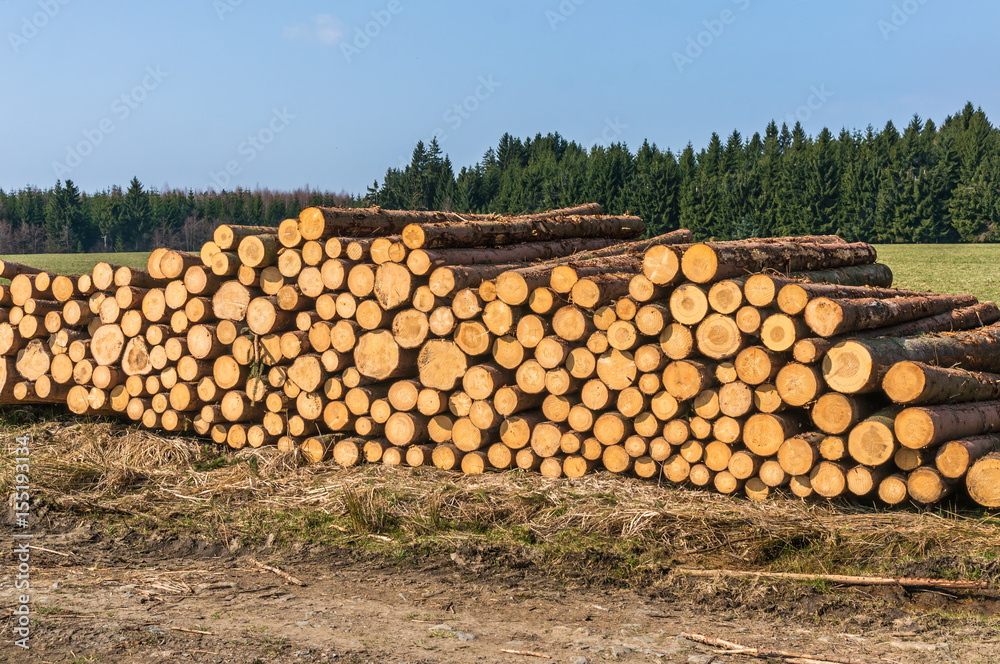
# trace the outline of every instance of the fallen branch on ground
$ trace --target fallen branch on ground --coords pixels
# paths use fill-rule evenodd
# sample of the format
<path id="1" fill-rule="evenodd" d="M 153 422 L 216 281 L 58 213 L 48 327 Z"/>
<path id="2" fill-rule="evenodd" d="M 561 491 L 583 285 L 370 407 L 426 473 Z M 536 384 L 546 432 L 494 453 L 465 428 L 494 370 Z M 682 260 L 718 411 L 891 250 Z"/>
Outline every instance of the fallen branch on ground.
<path id="1" fill-rule="evenodd" d="M 249 562 L 284 579 L 289 583 L 300 586 L 306 586 L 305 583 L 293 576 L 275 567 L 263 564 L 253 558 L 249 558 Z"/>
<path id="2" fill-rule="evenodd" d="M 852 585 L 886 586 L 897 585 L 907 587 L 928 587 L 950 589 L 973 589 L 984 590 L 990 588 L 987 581 L 956 581 L 940 579 L 916 578 L 905 578 L 819 574 L 808 574 L 727 570 L 706 570 L 682 568 L 675 570 L 676 573 L 687 576 L 706 577 L 728 576 L 735 577 L 751 577 L 755 576 L 798 581 L 826 581 L 837 584 Z"/>
<path id="3" fill-rule="evenodd" d="M 782 659 L 789 662 L 797 662 L 821 664 L 870 664 L 874 660 L 867 659 L 863 660 L 859 659 L 829 655 L 812 655 L 775 650 L 749 647 L 725 640 L 694 633 L 681 633 L 680 637 L 699 643 L 723 649 L 723 654 L 738 655 L 744 655 L 754 657 Z M 879 661 L 892 661 L 879 658 Z"/>

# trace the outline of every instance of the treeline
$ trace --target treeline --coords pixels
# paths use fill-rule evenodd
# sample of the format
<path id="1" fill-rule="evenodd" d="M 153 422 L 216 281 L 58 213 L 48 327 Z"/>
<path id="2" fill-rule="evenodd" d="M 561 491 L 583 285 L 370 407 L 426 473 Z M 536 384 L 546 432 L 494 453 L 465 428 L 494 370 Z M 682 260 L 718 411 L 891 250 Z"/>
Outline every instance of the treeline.
<path id="1" fill-rule="evenodd" d="M 218 223 L 275 225 L 310 205 L 379 205 L 386 208 L 450 210 L 460 212 L 526 213 L 596 201 L 612 214 L 633 213 L 645 219 L 649 235 L 686 226 L 699 238 L 731 239 L 801 234 L 838 234 L 848 239 L 884 243 L 992 242 L 1000 239 L 1000 138 L 983 111 L 968 103 L 960 113 L 946 118 L 940 126 L 915 116 L 901 133 L 890 120 L 882 129 L 823 131 L 808 137 L 799 123 L 790 128 L 773 122 L 747 140 L 736 130 L 724 141 L 714 133 L 705 148 L 696 152 L 690 143 L 679 154 L 646 142 L 634 153 L 623 143 L 586 148 L 555 133 L 522 140 L 507 134 L 475 164 L 457 172 L 436 141 L 416 144 L 409 166 L 389 169 L 381 184 L 376 180 L 363 196 L 305 189 L 288 192 L 240 189 L 218 192 L 146 189 L 135 177 L 124 191 L 119 186 L 93 194 L 82 193 L 70 179 L 46 190 L 30 187 L 0 194 L 0 254 L 97 251 L 140 251 L 161 245 L 192 250 L 208 239 Z"/>
<path id="2" fill-rule="evenodd" d="M 134 177 L 126 190 L 116 187 L 93 194 L 84 193 L 70 180 L 58 182 L 54 188 L 46 190 L 30 187 L 11 192 L 0 191 L 0 254 L 101 252 L 106 251 L 144 251 L 160 246 L 196 251 L 205 241 L 211 239 L 214 228 L 222 223 L 277 226 L 284 218 L 296 215 L 309 205 L 358 205 L 359 201 L 346 194 L 301 189 L 291 192 L 277 192 L 269 190 L 248 190 L 195 192 L 171 189 L 160 191 L 147 189 Z"/>
<path id="3" fill-rule="evenodd" d="M 713 134 L 706 148 L 696 152 L 690 144 L 678 154 L 646 142 L 633 154 L 624 143 L 586 149 L 555 134 L 521 140 L 505 133 L 496 149 L 489 149 L 479 163 L 453 174 L 451 163 L 435 143 L 418 143 L 408 167 L 388 170 L 382 183 L 369 187 L 364 201 L 390 208 L 451 209 L 460 212 L 529 212 L 597 200 L 612 214 L 630 212 L 643 217 L 651 234 L 683 227 L 691 229 L 698 238 L 732 239 L 805 234 L 838 234 L 851 240 L 884 243 L 984 242 L 1000 240 L 1000 139 L 982 110 L 970 105 L 938 126 L 915 116 L 901 133 L 890 120 L 881 130 L 842 131 L 836 136 L 826 128 L 811 138 L 798 123 L 792 128 L 772 122 L 747 140 L 736 130 L 725 140 Z"/>

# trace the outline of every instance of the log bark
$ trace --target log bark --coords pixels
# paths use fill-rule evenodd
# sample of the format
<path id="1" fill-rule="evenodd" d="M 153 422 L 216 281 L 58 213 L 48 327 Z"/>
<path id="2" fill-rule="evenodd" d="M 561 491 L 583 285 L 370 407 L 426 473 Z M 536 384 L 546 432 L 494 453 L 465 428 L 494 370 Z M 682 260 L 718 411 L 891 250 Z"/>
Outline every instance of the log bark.
<path id="1" fill-rule="evenodd" d="M 938 471 L 947 479 L 958 480 L 965 477 L 972 465 L 979 459 L 995 451 L 1000 450 L 1000 435 L 974 436 L 947 442 L 941 445 L 935 456 L 935 465 Z"/>
<path id="2" fill-rule="evenodd" d="M 539 242 L 531 242 L 508 246 L 490 246 L 470 248 L 426 250 L 420 249 L 411 251 L 406 260 L 407 267 L 417 276 L 426 275 L 439 267 L 452 265 L 508 264 L 544 260 L 567 256 L 580 252 L 587 252 L 618 244 L 615 240 L 604 238 L 573 239 Z"/>
<path id="3" fill-rule="evenodd" d="M 991 400 L 1000 399 L 1000 374 L 977 372 L 962 369 L 939 367 L 919 362 L 904 361 L 894 364 L 882 381 L 882 387 L 888 397 L 897 403 L 911 405 Z"/>
<path id="4" fill-rule="evenodd" d="M 827 352 L 822 365 L 825 380 L 832 389 L 846 393 L 862 393 L 876 390 L 887 372 L 895 363 L 903 361 L 916 361 L 943 366 L 958 365 L 970 370 L 991 371 L 1000 371 L 1000 326 L 991 326 L 980 329 L 964 332 L 920 337 L 871 339 L 841 342 Z"/>
<path id="5" fill-rule="evenodd" d="M 851 300 L 836 300 L 820 297 L 809 302 L 805 310 L 805 322 L 820 337 L 832 337 L 840 334 L 889 326 L 927 317 L 976 304 L 976 298 L 970 295 L 960 296 L 932 296 L 879 299 L 867 298 Z"/>
<path id="6" fill-rule="evenodd" d="M 927 448 L 946 441 L 1000 431 L 1000 401 L 995 400 L 962 404 L 916 407 L 906 408 L 897 415 L 894 424 L 894 432 L 901 445 L 911 449 Z"/>
<path id="7" fill-rule="evenodd" d="M 854 286 L 835 284 L 801 282 L 785 284 L 780 290 L 775 301 L 778 308 L 784 313 L 792 316 L 802 314 L 813 299 L 824 298 L 836 300 L 849 299 L 883 299 L 903 297 L 916 297 L 930 295 L 925 292 L 909 290 L 872 287 L 865 285 Z"/>
<path id="8" fill-rule="evenodd" d="M 485 221 L 450 223 L 446 222 L 434 223 L 412 224 L 402 230 L 403 241 L 409 249 L 421 249 L 451 247 L 478 247 L 490 245 L 508 245 L 543 240 L 578 238 L 630 239 L 642 234 L 643 222 L 639 217 L 589 216 L 572 215 L 538 220 L 519 218 Z"/>

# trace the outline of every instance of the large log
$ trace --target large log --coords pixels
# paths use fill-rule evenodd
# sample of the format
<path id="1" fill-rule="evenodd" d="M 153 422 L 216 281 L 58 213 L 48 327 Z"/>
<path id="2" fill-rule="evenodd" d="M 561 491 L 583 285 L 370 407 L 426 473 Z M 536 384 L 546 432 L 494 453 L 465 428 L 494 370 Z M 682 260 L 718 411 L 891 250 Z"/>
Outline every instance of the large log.
<path id="1" fill-rule="evenodd" d="M 453 213 L 394 210 L 385 210 L 379 207 L 359 208 L 307 207 L 301 211 L 298 217 L 298 228 L 301 238 L 305 240 L 317 240 L 329 237 L 352 236 L 385 236 L 399 234 L 408 224 L 440 222 L 467 223 L 471 220 L 482 220 L 490 218 L 482 215 L 461 215 Z"/>
<path id="2" fill-rule="evenodd" d="M 890 462 L 900 447 L 894 432 L 893 426 L 895 418 L 899 415 L 901 409 L 897 407 L 889 407 L 869 417 L 852 428 L 848 440 L 848 452 L 855 461 L 864 465 L 874 467 Z"/>
<path id="3" fill-rule="evenodd" d="M 805 311 L 810 301 L 819 298 L 824 298 L 837 300 L 844 299 L 866 299 L 875 298 L 880 299 L 904 297 L 914 297 L 930 295 L 925 292 L 909 290 L 872 287 L 867 285 L 857 286 L 823 283 L 798 282 L 788 284 L 782 287 L 777 296 L 776 303 L 779 309 L 784 313 L 790 315 L 799 315 Z"/>
<path id="4" fill-rule="evenodd" d="M 903 337 L 935 332 L 951 332 L 972 329 L 992 324 L 1000 320 L 1000 310 L 994 302 L 986 302 L 921 319 L 883 328 L 858 332 L 851 335 L 852 339 L 865 339 L 885 337 Z M 843 339 L 810 338 L 797 341 L 793 347 L 793 355 L 798 362 L 808 363 L 818 362 L 825 353 Z"/>
<path id="5" fill-rule="evenodd" d="M 1000 435 L 993 434 L 984 436 L 975 436 L 947 442 L 941 445 L 935 455 L 935 465 L 938 471 L 946 478 L 956 480 L 965 477 L 972 465 L 980 458 L 1000 449 Z"/>
<path id="6" fill-rule="evenodd" d="M 845 333 L 878 328 L 902 323 L 977 304 L 976 298 L 970 295 L 958 296 L 935 295 L 916 297 L 901 297 L 888 299 L 866 298 L 850 300 L 834 300 L 822 297 L 811 300 L 805 308 L 805 321 L 816 334 L 823 337 L 831 337 Z"/>
<path id="7" fill-rule="evenodd" d="M 966 486 L 970 497 L 979 504 L 985 507 L 992 508 L 1000 507 L 1000 452 L 995 452 L 976 461 L 966 476 Z"/>
<path id="8" fill-rule="evenodd" d="M 862 393 L 876 390 L 887 372 L 895 363 L 909 360 L 943 366 L 958 365 L 971 370 L 1000 371 L 1000 326 L 989 327 L 946 335 L 931 335 L 920 337 L 884 338 L 841 342 L 828 351 L 822 363 L 824 378 L 831 389 L 846 393 Z"/>
<path id="9" fill-rule="evenodd" d="M 904 361 L 894 364 L 886 374 L 882 382 L 882 387 L 888 397 L 899 404 L 916 405 L 951 402 L 949 403 L 1000 399 L 1000 374 L 977 372 L 956 368 L 939 367 L 919 362 Z"/>
<path id="10" fill-rule="evenodd" d="M 682 272 L 690 280 L 697 283 L 707 283 L 771 269 L 786 272 L 795 272 L 875 263 L 876 253 L 874 246 L 864 243 L 813 244 L 803 238 L 796 242 L 764 242 L 710 243 L 694 245 L 685 251 L 681 263 Z"/>
<path id="11" fill-rule="evenodd" d="M 744 285 L 744 295 L 751 306 L 768 307 L 775 303 L 782 287 L 801 281 L 848 286 L 887 288 L 892 285 L 893 277 L 891 270 L 885 264 L 859 265 L 837 269 L 794 273 L 786 277 L 769 274 L 759 274 L 748 277 Z"/>
<path id="12" fill-rule="evenodd" d="M 553 241 L 533 242 L 507 246 L 491 246 L 468 248 L 428 250 L 418 249 L 410 252 L 406 260 L 406 264 L 413 274 L 420 276 L 429 274 L 438 267 L 453 265 L 475 265 L 488 264 L 492 265 L 518 263 L 549 259 L 571 255 L 580 252 L 587 252 L 618 244 L 617 240 L 606 238 L 574 239 Z"/>
<path id="13" fill-rule="evenodd" d="M 638 237 L 645 227 L 639 217 L 619 216 L 589 216 L 571 215 L 538 220 L 515 218 L 491 221 L 426 223 L 409 225 L 402 230 L 403 242 L 411 249 L 419 249 L 453 247 L 477 247 L 491 245 L 508 245 L 534 241 L 573 238 L 595 238 L 628 239 Z"/>
<path id="14" fill-rule="evenodd" d="M 894 431 L 901 445 L 911 449 L 927 448 L 940 443 L 965 437 L 997 432 L 1000 431 L 1000 401 L 994 400 L 963 404 L 913 407 L 904 409 L 895 419 Z"/>

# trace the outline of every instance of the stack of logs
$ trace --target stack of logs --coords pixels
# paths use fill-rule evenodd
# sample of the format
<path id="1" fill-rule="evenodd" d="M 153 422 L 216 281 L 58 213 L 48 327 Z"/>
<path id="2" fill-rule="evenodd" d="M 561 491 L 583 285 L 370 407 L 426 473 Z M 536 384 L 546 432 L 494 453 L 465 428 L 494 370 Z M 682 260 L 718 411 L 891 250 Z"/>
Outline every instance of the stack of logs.
<path id="1" fill-rule="evenodd" d="M 972 298 L 891 289 L 892 275 L 870 245 L 824 236 L 695 244 L 687 230 L 638 241 L 644 223 L 634 216 L 607 216 L 593 204 L 521 217 L 311 207 L 276 228 L 221 226 L 198 255 L 158 248 L 149 256 L 148 271 L 99 263 L 90 274 L 71 278 L 5 262 L 0 275 L 13 281 L 0 289 L 0 403 L 66 403 L 75 414 L 124 415 L 151 428 L 197 432 L 234 448 L 274 444 L 316 462 L 430 465 L 472 473 L 517 467 L 553 477 L 579 477 L 600 468 L 763 499 L 780 486 L 801 497 L 876 496 L 891 506 L 909 500 L 930 505 L 960 488 L 983 506 L 1000 507 L 1000 374 L 1000 351 L 1000 309 Z"/>

